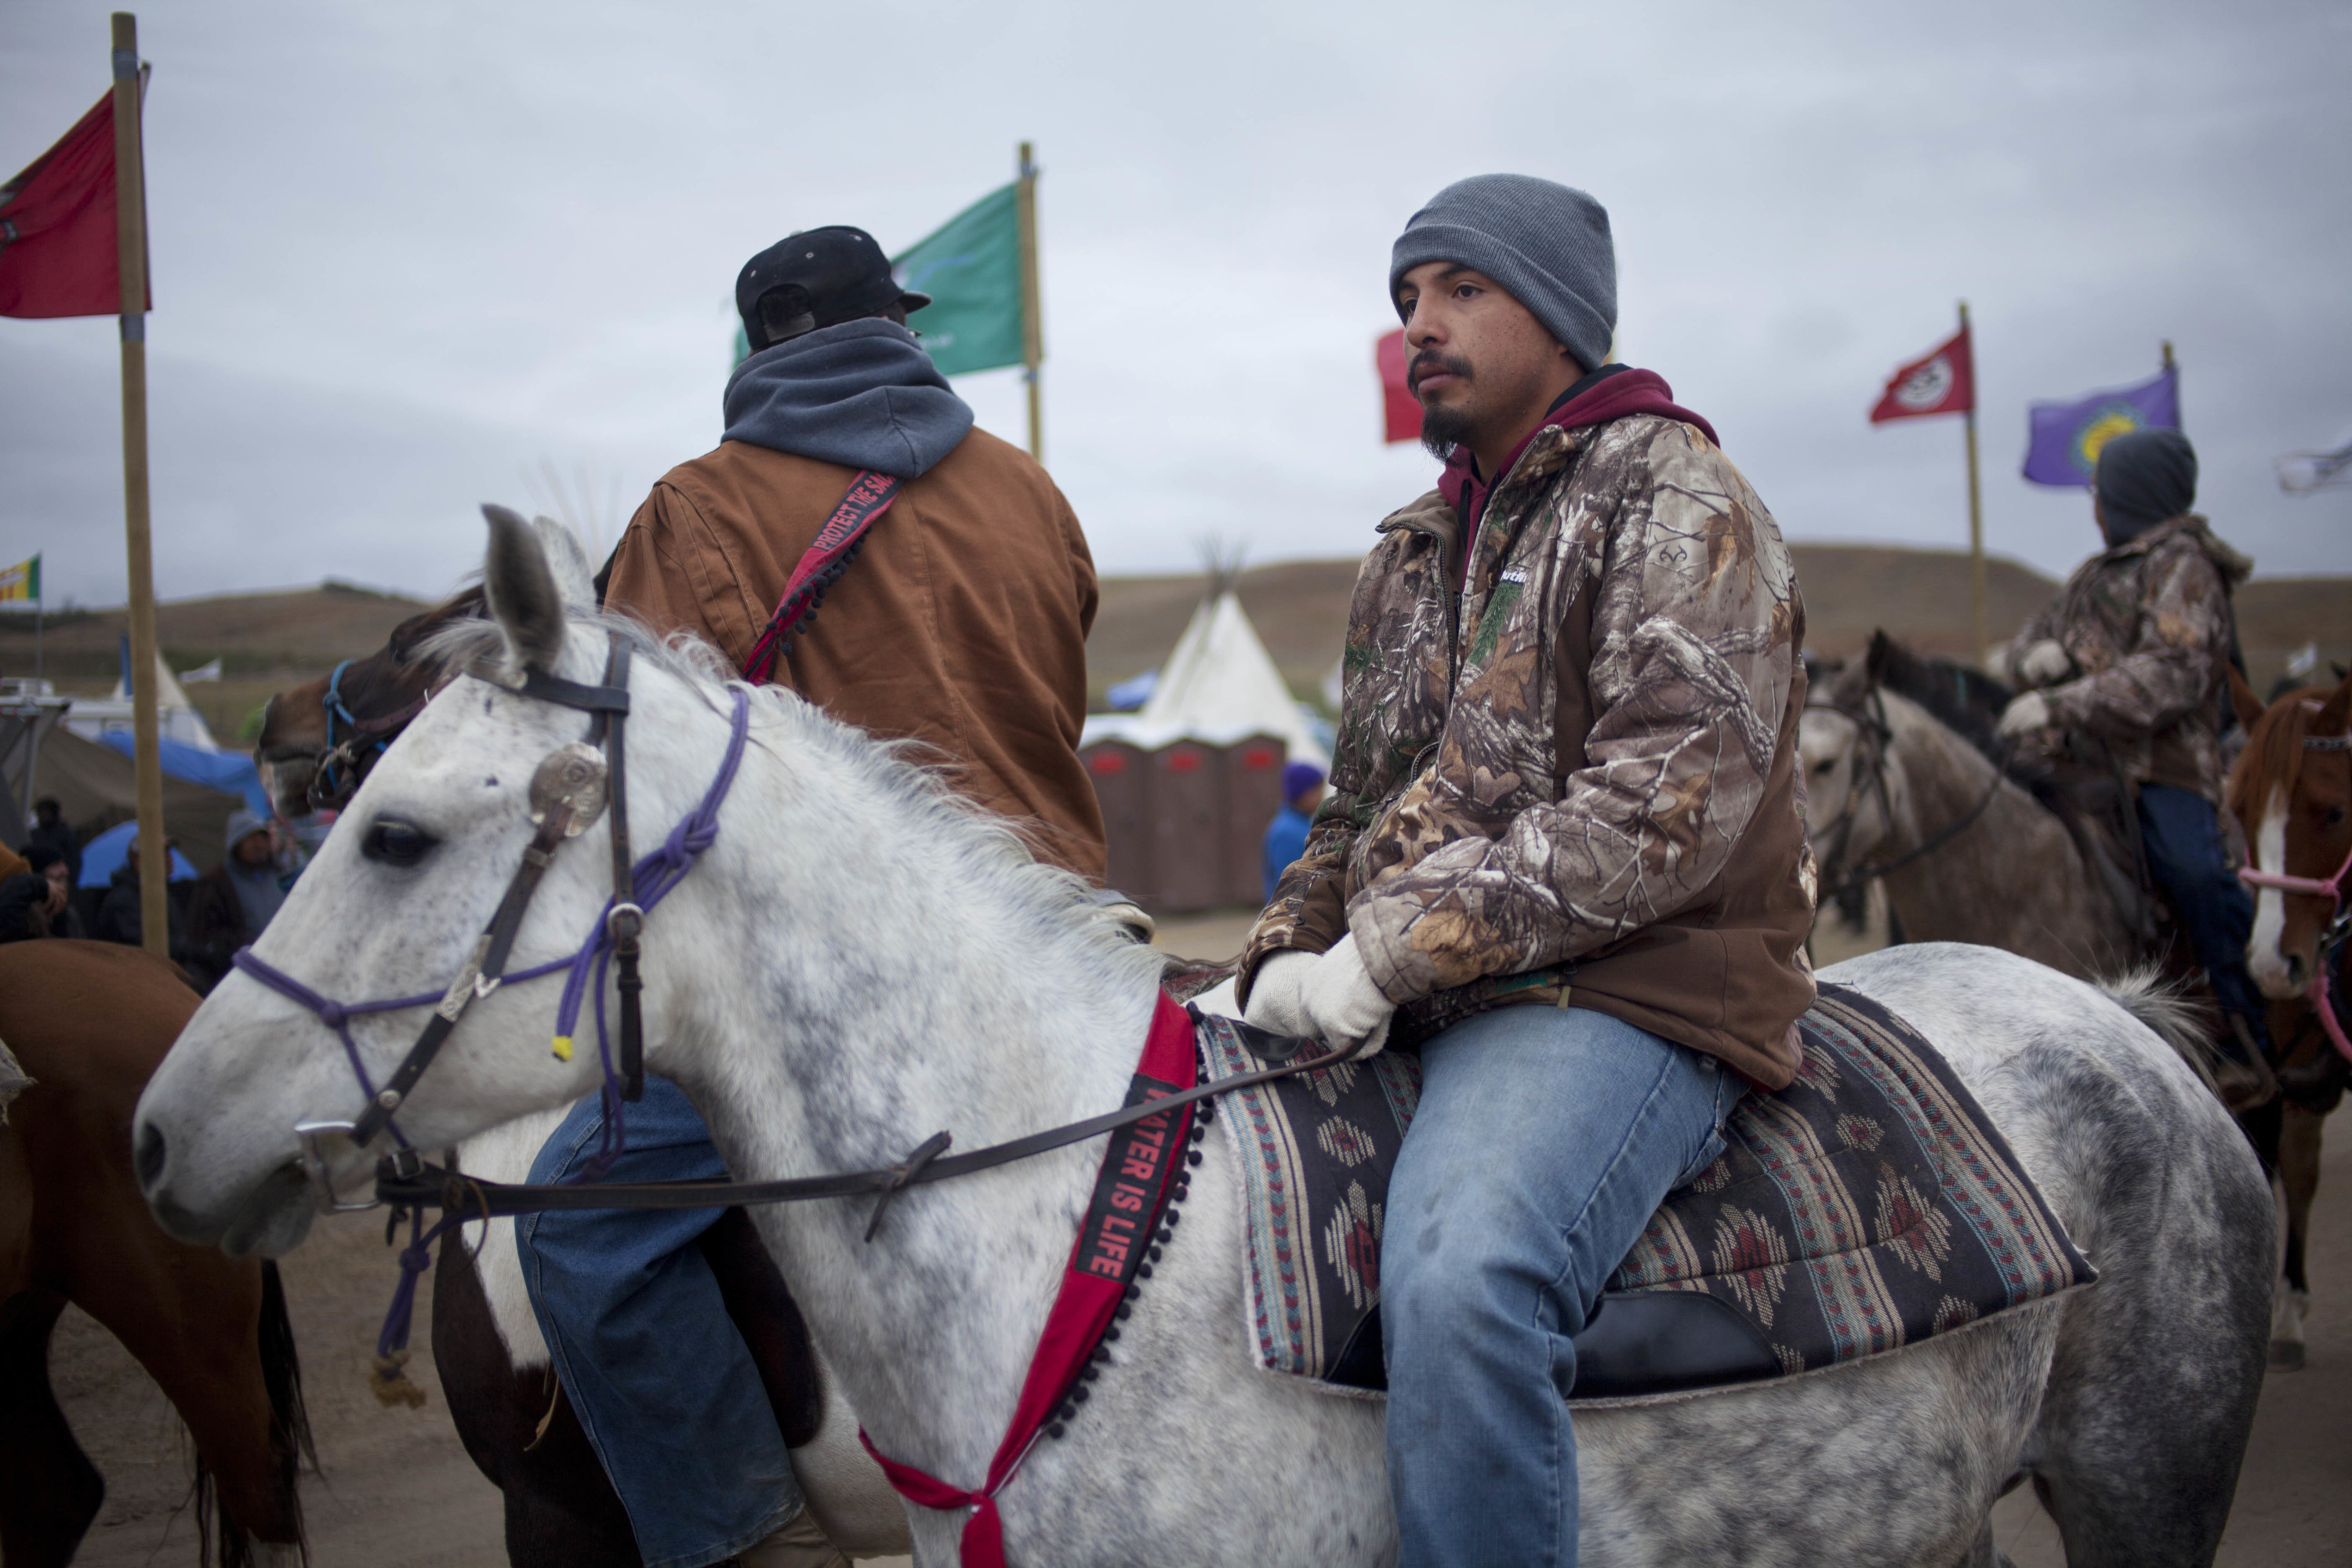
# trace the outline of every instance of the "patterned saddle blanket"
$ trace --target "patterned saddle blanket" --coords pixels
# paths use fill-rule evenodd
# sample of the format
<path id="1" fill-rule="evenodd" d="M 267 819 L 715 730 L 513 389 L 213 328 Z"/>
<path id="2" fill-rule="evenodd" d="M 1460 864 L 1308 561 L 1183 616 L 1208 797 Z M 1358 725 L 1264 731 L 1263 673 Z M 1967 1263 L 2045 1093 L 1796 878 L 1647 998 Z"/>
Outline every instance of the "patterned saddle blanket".
<path id="1" fill-rule="evenodd" d="M 1780 1093 L 1747 1095 L 1727 1123 L 1725 1153 L 1692 1184 L 1669 1194 L 1616 1273 L 1577 1345 L 1576 1402 L 1646 1398 L 1796 1374 L 1901 1348 L 2096 1279 L 1999 1133 L 1937 1052 L 1899 1018 L 1856 992 L 1828 984 L 1800 1024 L 1803 1055 L 1796 1080 Z M 1244 1195 L 1246 1299 L 1259 1365 L 1341 1392 L 1384 1389 L 1379 1320 L 1380 1250 L 1388 1176 L 1420 1097 L 1418 1058 L 1392 1053 L 1239 1091 L 1214 1103 L 1234 1136 Z M 1197 1032 L 1208 1077 L 1255 1070 L 1275 1041 L 1234 1019 L 1202 1016 Z"/>

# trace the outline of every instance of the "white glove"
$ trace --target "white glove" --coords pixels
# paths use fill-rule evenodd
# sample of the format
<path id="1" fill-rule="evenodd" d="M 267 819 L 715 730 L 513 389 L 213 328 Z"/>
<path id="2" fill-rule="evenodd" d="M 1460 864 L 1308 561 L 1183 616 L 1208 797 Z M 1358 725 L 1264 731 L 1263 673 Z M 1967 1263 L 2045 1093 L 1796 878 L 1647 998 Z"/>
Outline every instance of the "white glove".
<path id="1" fill-rule="evenodd" d="M 2048 727 L 2053 721 L 2048 701 L 2041 692 L 2028 692 L 2014 699 L 2003 711 L 1997 724 L 1997 735 L 2005 738 L 2016 737 Z"/>
<path id="2" fill-rule="evenodd" d="M 1321 956 L 1306 978 L 1301 999 L 1309 1027 L 1305 1031 L 1331 1047 L 1364 1042 L 1356 1054 L 1359 1059 L 1376 1054 L 1384 1045 L 1395 1006 L 1373 983 L 1351 933 Z"/>
<path id="3" fill-rule="evenodd" d="M 2072 671 L 2073 662 L 2064 647 L 2057 640 L 2043 640 L 2032 645 L 2017 658 L 2015 673 L 2020 682 L 2033 686 L 2049 686 L 2063 681 Z"/>
<path id="4" fill-rule="evenodd" d="M 1255 1027 L 1280 1037 L 1296 1038 L 1308 1037 L 1312 1030 L 1303 1005 L 1303 987 L 1320 958 L 1318 954 L 1298 950 L 1283 950 L 1271 954 L 1258 965 L 1243 1020 Z"/>

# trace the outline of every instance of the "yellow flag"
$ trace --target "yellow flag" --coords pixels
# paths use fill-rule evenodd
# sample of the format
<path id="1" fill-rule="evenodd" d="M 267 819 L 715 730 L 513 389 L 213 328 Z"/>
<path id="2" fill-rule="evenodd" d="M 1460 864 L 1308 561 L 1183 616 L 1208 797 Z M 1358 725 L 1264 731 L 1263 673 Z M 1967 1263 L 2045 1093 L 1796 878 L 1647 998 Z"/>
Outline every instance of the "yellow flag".
<path id="1" fill-rule="evenodd" d="M 28 560 L 0 569 L 0 602 L 20 601 L 32 602 L 41 598 L 40 574 L 41 556 L 37 553 Z"/>

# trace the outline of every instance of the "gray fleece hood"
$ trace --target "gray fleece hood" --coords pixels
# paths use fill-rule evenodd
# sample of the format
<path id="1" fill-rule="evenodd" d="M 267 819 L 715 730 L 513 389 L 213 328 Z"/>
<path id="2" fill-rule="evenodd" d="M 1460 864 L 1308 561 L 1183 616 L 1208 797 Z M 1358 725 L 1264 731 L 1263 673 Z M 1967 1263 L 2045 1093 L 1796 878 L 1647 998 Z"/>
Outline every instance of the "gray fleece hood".
<path id="1" fill-rule="evenodd" d="M 956 447 L 973 426 L 974 416 L 907 327 L 871 317 L 819 329 L 755 353 L 736 367 L 725 388 L 723 437 L 818 460 L 908 479 L 918 478 Z"/>

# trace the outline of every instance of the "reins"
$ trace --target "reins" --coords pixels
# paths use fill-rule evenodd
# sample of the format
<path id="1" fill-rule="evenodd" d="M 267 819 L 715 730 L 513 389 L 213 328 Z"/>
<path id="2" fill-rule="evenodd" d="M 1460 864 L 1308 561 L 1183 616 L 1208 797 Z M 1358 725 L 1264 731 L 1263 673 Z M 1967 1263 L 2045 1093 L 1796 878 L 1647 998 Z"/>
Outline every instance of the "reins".
<path id="1" fill-rule="evenodd" d="M 1283 1078 L 1328 1068 L 1354 1057 L 1357 1047 L 1341 1047 L 1318 1055 L 1211 1081 L 1186 1090 L 962 1153 L 946 1156 L 952 1136 L 944 1131 L 933 1134 L 898 1164 L 860 1171 L 757 1182 L 690 1182 L 531 1185 L 481 1182 L 425 1163 L 412 1152 L 379 1161 L 378 1201 L 406 1206 L 436 1206 L 467 1218 L 583 1209 L 676 1209 L 787 1203 L 873 1194 L 878 1197 L 866 1237 L 871 1240 L 890 1201 L 902 1190 L 994 1168 L 1081 1142 L 1202 1100 Z"/>

